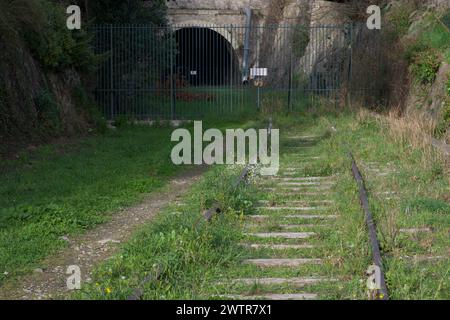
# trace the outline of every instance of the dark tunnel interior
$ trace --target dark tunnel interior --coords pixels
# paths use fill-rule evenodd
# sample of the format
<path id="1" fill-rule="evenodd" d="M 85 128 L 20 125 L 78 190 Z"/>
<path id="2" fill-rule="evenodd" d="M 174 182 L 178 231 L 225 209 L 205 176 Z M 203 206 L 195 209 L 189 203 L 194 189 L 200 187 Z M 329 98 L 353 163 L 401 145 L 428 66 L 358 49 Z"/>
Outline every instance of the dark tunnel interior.
<path id="1" fill-rule="evenodd" d="M 189 27 L 179 29 L 175 32 L 175 36 L 177 44 L 176 67 L 176 72 L 179 78 L 185 80 L 191 86 L 227 85 L 234 83 L 233 81 L 239 78 L 238 71 L 239 73 L 238 59 L 230 43 L 220 34 L 212 29 L 201 27 Z"/>

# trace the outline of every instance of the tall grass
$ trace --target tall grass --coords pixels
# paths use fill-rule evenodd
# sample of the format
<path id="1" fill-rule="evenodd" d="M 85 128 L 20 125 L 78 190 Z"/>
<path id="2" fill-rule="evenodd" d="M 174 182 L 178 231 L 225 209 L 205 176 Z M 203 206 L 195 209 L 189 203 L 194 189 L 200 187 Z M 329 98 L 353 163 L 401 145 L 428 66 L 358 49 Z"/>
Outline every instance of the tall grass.
<path id="1" fill-rule="evenodd" d="M 233 184 L 241 169 L 240 167 L 227 167 L 219 166 L 209 171 L 184 199 L 183 206 L 171 205 L 160 214 L 153 223 L 145 226 L 124 246 L 120 253 L 99 267 L 94 274 L 93 282 L 84 286 L 74 297 L 84 299 L 125 299 L 131 295 L 135 289 L 141 287 L 144 293 L 142 299 L 195 299 L 201 297 L 211 287 L 207 284 L 219 278 L 229 265 L 238 264 L 242 250 L 238 243 L 241 236 L 241 215 L 249 211 L 254 201 L 254 188 L 242 186 L 234 189 Z M 204 220 L 202 213 L 214 200 L 221 203 L 222 212 L 214 217 L 209 223 Z M 143 283 L 143 279 L 151 275 L 153 280 Z"/>
<path id="2" fill-rule="evenodd" d="M 385 116 L 372 113 L 364 109 L 358 110 L 358 120 L 363 123 L 366 119 L 376 117 L 379 125 L 387 129 L 384 132 L 385 137 L 401 146 L 406 153 L 410 153 L 416 150 L 420 150 L 421 154 L 421 163 L 422 169 L 428 170 L 436 163 L 444 164 L 447 170 L 449 169 L 449 159 L 435 148 L 432 143 L 432 137 L 436 126 L 436 122 L 419 114 L 406 114 L 400 117 L 396 111 L 391 111 Z"/>

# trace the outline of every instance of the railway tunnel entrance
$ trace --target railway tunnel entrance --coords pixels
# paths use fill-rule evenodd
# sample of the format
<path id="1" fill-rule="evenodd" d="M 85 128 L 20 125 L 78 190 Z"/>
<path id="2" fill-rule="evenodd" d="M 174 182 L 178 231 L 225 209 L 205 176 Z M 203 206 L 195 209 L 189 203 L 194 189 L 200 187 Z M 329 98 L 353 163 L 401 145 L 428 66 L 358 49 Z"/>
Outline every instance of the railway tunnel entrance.
<path id="1" fill-rule="evenodd" d="M 218 32 L 213 29 L 205 27 L 186 27 L 175 30 L 175 38 L 177 50 L 175 62 L 175 66 L 177 76 L 183 79 L 189 86 L 226 86 L 232 85 L 239 77 L 239 60 L 235 51 L 231 43 Z"/>

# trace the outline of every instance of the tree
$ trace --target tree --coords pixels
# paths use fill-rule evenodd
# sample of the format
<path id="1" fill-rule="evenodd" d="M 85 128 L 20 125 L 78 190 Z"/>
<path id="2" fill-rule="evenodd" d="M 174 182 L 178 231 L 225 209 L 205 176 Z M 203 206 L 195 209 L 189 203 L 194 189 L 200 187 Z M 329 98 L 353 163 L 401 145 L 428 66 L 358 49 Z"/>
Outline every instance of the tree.
<path id="1" fill-rule="evenodd" d="M 77 4 L 81 7 L 88 18 L 98 24 L 112 23 L 130 23 L 149 24 L 159 26 L 164 26 L 167 24 L 166 17 L 166 5 L 164 0 L 152 0 L 148 1 L 138 0 L 77 0 Z"/>
<path id="2" fill-rule="evenodd" d="M 107 99 L 99 99 L 104 102 L 104 108 L 109 111 L 111 117 L 120 112 L 129 112 L 119 106 L 132 106 L 148 104 L 155 94 L 158 86 L 165 78 L 171 67 L 176 48 L 171 30 L 167 27 L 166 12 L 166 5 L 164 0 L 143 1 L 139 0 L 78 0 L 78 5 L 83 8 L 85 15 L 89 14 L 87 20 L 95 25 L 91 29 L 93 33 L 96 52 L 103 56 L 104 60 L 100 67 L 100 76 L 97 80 L 97 90 L 102 94 L 109 91 Z M 135 27 L 130 27 L 125 24 L 140 25 Z"/>

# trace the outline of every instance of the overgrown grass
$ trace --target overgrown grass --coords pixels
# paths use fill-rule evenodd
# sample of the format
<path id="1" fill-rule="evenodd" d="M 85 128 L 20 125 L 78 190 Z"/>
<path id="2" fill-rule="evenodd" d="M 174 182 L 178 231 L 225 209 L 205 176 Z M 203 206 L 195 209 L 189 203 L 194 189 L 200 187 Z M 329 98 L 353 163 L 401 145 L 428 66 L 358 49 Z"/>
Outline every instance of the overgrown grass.
<path id="1" fill-rule="evenodd" d="M 193 188 L 182 206 L 171 205 L 162 212 L 154 222 L 141 229 L 123 248 L 121 253 L 101 266 L 95 273 L 93 283 L 88 284 L 74 297 L 86 299 L 126 299 L 139 287 L 144 278 L 150 276 L 154 277 L 142 286 L 144 299 L 195 299 L 201 297 L 210 282 L 230 265 L 239 262 L 240 252 L 237 243 L 241 235 L 239 228 L 240 217 L 252 207 L 252 189 L 241 186 L 234 188 L 233 184 L 242 167 L 217 167 L 207 173 Z M 220 202 L 223 212 L 213 218 L 212 222 L 207 223 L 201 215 L 203 211 L 216 201 Z"/>
<path id="2" fill-rule="evenodd" d="M 450 226 L 449 177 L 445 169 L 443 159 L 430 147 L 425 149 L 409 140 L 407 134 L 399 137 L 396 131 L 391 131 L 387 124 L 363 115 L 355 122 L 342 127 L 344 137 L 352 142 L 352 148 L 362 169 L 370 197 L 369 201 L 374 215 L 386 270 L 388 288 L 393 299 L 449 299 L 449 288 L 448 274 L 450 265 L 448 253 L 449 241 L 448 230 Z M 431 232 L 410 234 L 399 231 L 403 229 L 419 228 L 430 228 Z M 383 194 L 386 192 L 394 192 L 391 194 Z"/>
<path id="3" fill-rule="evenodd" d="M 0 279 L 5 277 L 4 272 L 9 273 L 8 278 L 28 270 L 38 261 L 65 243 L 58 238 L 63 235 L 81 232 L 109 219 L 111 213 L 140 199 L 143 195 L 154 191 L 163 186 L 165 181 L 179 171 L 170 161 L 170 138 L 171 128 L 153 128 L 141 126 L 119 128 L 102 136 L 93 137 L 76 142 L 44 146 L 33 152 L 26 151 L 21 153 L 17 159 L 2 162 L 2 168 L 0 188 Z"/>
<path id="4" fill-rule="evenodd" d="M 322 299 L 364 298 L 364 271 L 369 263 L 367 241 L 355 186 L 350 173 L 346 153 L 335 138 L 326 133 L 321 143 L 314 147 L 314 152 L 325 156 L 323 161 L 307 164 L 303 168 L 305 175 L 340 175 L 338 187 L 330 197 L 337 202 L 333 210 L 343 214 L 335 226 L 316 231 L 319 235 L 312 243 L 320 244 L 319 249 L 310 251 L 287 250 L 279 252 L 279 257 L 324 257 L 327 261 L 326 266 L 307 266 L 293 269 L 279 268 L 272 270 L 262 270 L 250 265 L 241 265 L 241 259 L 274 255 L 272 250 L 252 251 L 238 244 L 248 237 L 242 234 L 246 227 L 245 213 L 254 213 L 252 206 L 257 199 L 270 199 L 272 195 L 263 193 L 253 185 L 230 196 L 230 184 L 240 170 L 217 167 L 206 176 L 184 200 L 184 205 L 180 207 L 171 206 L 160 215 L 156 222 L 143 228 L 130 242 L 126 243 L 119 254 L 98 268 L 91 283 L 86 285 L 74 297 L 85 299 L 126 299 L 147 275 L 153 276 L 152 280 L 143 287 L 143 299 L 211 299 L 227 293 L 246 294 L 270 292 L 270 290 L 283 290 L 287 292 L 296 292 L 294 287 L 262 287 L 233 285 L 231 280 L 235 278 L 265 276 L 269 277 L 306 276 L 322 276 L 339 279 L 343 281 L 309 286 L 315 292 L 319 292 Z M 307 134 L 325 134 L 336 119 L 336 113 L 330 112 L 328 120 L 316 114 L 303 113 L 288 116 L 280 115 L 275 116 L 274 128 L 281 128 L 282 135 Z M 210 224 L 204 223 L 200 215 L 206 204 L 211 203 L 211 199 L 219 200 L 228 209 Z M 284 149 L 281 166 L 298 165 L 298 156 Z M 281 220 L 274 214 L 272 223 L 279 224 Z M 270 242 L 266 239 L 252 239 L 252 241 Z M 160 279 L 154 279 L 158 273 Z"/>
<path id="5" fill-rule="evenodd" d="M 169 141 L 174 128 L 167 122 L 161 122 L 152 126 L 123 124 L 116 130 L 100 135 L 75 141 L 66 141 L 21 152 L 15 160 L 2 160 L 0 171 L 0 281 L 25 273 L 38 266 L 40 260 L 67 243 L 59 237 L 80 233 L 110 219 L 111 215 L 119 209 L 135 203 L 145 195 L 160 189 L 164 186 L 168 179 L 182 170 L 187 170 L 190 166 L 174 166 L 170 158 L 171 149 L 174 144 Z M 260 126 L 257 119 L 245 122 L 242 118 L 239 122 L 231 118 L 213 122 L 203 122 L 204 131 L 211 126 L 216 128 L 250 126 Z M 192 130 L 192 124 L 186 124 L 186 128 Z"/>
<path id="6" fill-rule="evenodd" d="M 351 150 L 363 172 L 380 240 L 389 291 L 393 299 L 448 299 L 449 285 L 448 230 L 450 226 L 449 181 L 441 158 L 411 143 L 404 134 L 400 140 L 383 122 L 372 119 L 366 114 L 359 115 L 318 106 L 300 113 L 274 115 L 274 128 L 281 129 L 281 168 L 297 165 L 301 176 L 334 176 L 336 184 L 326 196 L 334 201 L 326 213 L 340 216 L 328 226 L 306 229 L 299 225 L 299 231 L 314 231 L 317 235 L 309 241 L 320 246 L 314 250 L 288 250 L 277 252 L 278 257 L 308 257 L 324 259 L 324 265 L 307 265 L 297 268 L 276 268 L 268 270 L 240 264 L 243 258 L 274 257 L 274 251 L 246 249 L 238 244 L 250 238 L 242 233 L 249 230 L 245 220 L 245 213 L 256 213 L 253 207 L 257 199 L 273 200 L 280 195 L 258 191 L 254 187 L 234 189 L 230 186 L 242 168 L 215 167 L 203 177 L 183 200 L 183 205 L 170 205 L 154 221 L 142 227 L 129 242 L 125 243 L 119 253 L 98 267 L 92 278 L 74 297 L 81 299 L 125 299 L 139 286 L 144 278 L 159 276 L 143 285 L 143 299 L 196 299 L 213 298 L 225 293 L 249 294 L 271 292 L 299 292 L 292 286 L 264 286 L 232 285 L 230 279 L 248 277 L 297 277 L 320 276 L 338 280 L 303 287 L 301 292 L 316 292 L 323 299 L 366 299 L 366 269 L 371 263 L 370 250 L 363 212 L 360 207 L 357 188 L 352 177 L 347 151 Z M 163 145 L 168 129 L 130 128 L 125 127 L 106 139 L 122 141 L 112 145 L 122 148 L 129 144 L 128 150 L 118 150 L 120 161 L 104 155 L 110 148 L 100 146 L 101 159 L 110 161 L 105 170 L 91 158 L 87 162 L 96 165 L 79 184 L 68 189 L 58 185 L 62 192 L 77 191 L 76 196 L 62 195 L 65 203 L 87 198 L 93 203 L 103 203 L 97 190 L 104 183 L 114 185 L 117 192 L 109 191 L 105 206 L 118 206 L 127 204 L 148 188 L 155 188 L 162 179 L 148 181 L 146 155 L 149 150 L 129 142 L 135 139 L 161 141 L 160 156 L 151 158 L 155 177 L 169 176 L 174 168 L 165 165 L 168 147 Z M 20 236 L 27 235 L 25 226 L 34 226 L 32 217 L 24 222 L 13 221 L 9 241 L 2 247 L 13 263 L 20 265 L 12 254 L 20 249 L 25 253 L 17 256 L 22 259 L 36 250 L 42 254 L 43 250 L 37 247 L 41 241 L 45 250 L 50 251 L 48 238 L 57 242 L 57 234 L 41 236 L 35 231 L 32 235 L 39 238 L 27 242 Z M 33 203 L 43 205 L 38 198 L 55 199 L 57 192 L 46 186 L 36 194 L 36 184 L 25 183 L 30 177 L 10 173 L 12 179 L 21 179 L 19 191 L 29 192 L 16 199 L 31 199 Z M 323 137 L 308 151 L 293 151 L 286 148 L 290 143 L 283 137 L 297 134 L 313 134 Z M 218 201 L 225 210 L 209 224 L 202 221 L 201 212 Z M 69 230 L 77 231 L 96 223 L 107 215 L 88 215 L 79 217 L 79 221 L 89 221 L 88 226 L 75 224 L 69 220 Z M 252 226 L 250 230 L 277 230 L 281 218 L 275 214 L 267 224 Z M 429 228 L 432 232 L 413 234 L 399 232 L 403 228 Z M 124 171 L 129 154 L 136 154 L 135 164 Z M 57 220 L 54 227 L 47 222 L 37 231 L 42 232 L 44 227 L 58 231 L 61 225 Z M 72 167 L 69 157 L 62 155 L 60 165 Z M 300 156 L 322 156 L 316 161 L 302 161 Z M 276 243 L 279 239 L 272 240 L 251 238 L 262 243 Z M 50 208 L 52 218 L 65 216 Z M 97 192 L 95 199 L 89 197 L 86 191 Z M 222 127 L 236 127 L 235 123 L 222 123 Z M 397 195 L 390 198 L 383 193 L 393 191 Z M 46 169 L 45 178 L 51 177 L 49 165 Z M 23 168 L 28 167 L 29 160 L 24 158 Z M 243 126 L 260 126 L 256 121 Z M 338 130 L 334 134 L 329 133 L 331 126 Z M 437 257 L 423 262 L 421 257 Z M 33 171 L 33 159 L 30 166 L 25 172 Z M 374 162 L 378 167 L 377 172 L 371 168 Z M 93 144 L 88 143 L 84 148 L 92 148 Z M 98 185 L 86 182 L 98 180 Z M 313 197 L 307 201 L 321 200 Z M 44 211 L 40 216 L 49 217 Z M 112 170 L 114 174 L 104 178 Z M 15 236 L 21 241 L 12 241 Z M 10 252 L 6 245 L 13 246 Z"/>

